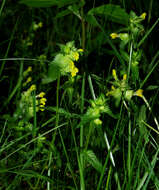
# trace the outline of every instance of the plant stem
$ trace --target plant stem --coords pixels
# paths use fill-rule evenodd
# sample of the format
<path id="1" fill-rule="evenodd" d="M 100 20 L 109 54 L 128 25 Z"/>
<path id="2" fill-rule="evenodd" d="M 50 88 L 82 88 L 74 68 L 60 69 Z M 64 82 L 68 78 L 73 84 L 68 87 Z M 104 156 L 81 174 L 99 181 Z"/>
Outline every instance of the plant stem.
<path id="1" fill-rule="evenodd" d="M 83 5 L 81 8 L 81 18 L 82 32 L 82 47 L 84 51 L 85 49 L 85 25 L 84 14 Z M 84 0 L 82 0 L 81 1 L 84 5 Z"/>
<path id="2" fill-rule="evenodd" d="M 84 97 L 85 83 L 85 72 L 83 78 L 82 82 L 82 86 L 81 99 L 81 114 L 83 114 L 84 108 Z M 81 125 L 80 130 L 80 147 L 82 150 L 83 146 L 83 125 Z M 82 170 L 83 172 L 83 154 L 80 154 L 80 159 Z"/>
<path id="3" fill-rule="evenodd" d="M 57 79 L 57 83 L 56 96 L 56 119 L 55 128 L 57 128 L 59 120 L 59 110 L 58 112 L 59 106 L 59 94 L 60 80 L 60 74 Z M 51 173 L 51 171 L 50 167 L 52 158 L 52 152 L 51 150 L 49 157 L 48 176 L 49 177 Z M 52 144 L 53 147 L 54 145 L 54 144 L 56 136 L 57 131 L 57 129 L 53 135 L 51 144 Z M 50 190 L 50 183 L 48 180 L 47 185 L 47 190 Z"/>
<path id="4" fill-rule="evenodd" d="M 33 94 L 33 117 L 34 115 L 33 120 L 33 126 L 32 135 L 34 139 L 36 136 L 36 132 L 37 122 L 36 109 L 36 93 L 34 89 Z M 35 144 L 34 143 L 34 145 L 35 145 Z"/>
<path id="5" fill-rule="evenodd" d="M 148 102 L 144 96 L 142 96 L 142 98 L 144 101 L 150 112 L 152 112 L 152 110 Z M 153 119 L 154 117 L 154 121 L 157 127 L 157 128 L 159 132 L 159 124 L 156 117 L 154 115 Z"/>

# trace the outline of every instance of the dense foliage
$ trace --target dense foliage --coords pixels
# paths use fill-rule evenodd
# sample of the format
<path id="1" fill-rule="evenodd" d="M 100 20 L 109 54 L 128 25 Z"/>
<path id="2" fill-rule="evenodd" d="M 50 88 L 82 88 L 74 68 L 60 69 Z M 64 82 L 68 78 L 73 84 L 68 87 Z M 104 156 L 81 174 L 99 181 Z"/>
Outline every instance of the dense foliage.
<path id="1" fill-rule="evenodd" d="M 159 22 L 159 14 L 158 10 L 159 4 L 158 0 L 137 0 L 131 1 L 119 0 L 100 1 L 94 0 L 9 0 L 2 0 L 0 7 L 0 84 L 1 88 L 0 127 L 0 189 L 12 190 L 17 189 L 35 190 L 70 189 L 116 189 L 121 190 L 159 189 L 159 169 L 158 165 L 159 155 L 159 125 L 158 121 L 159 91 L 158 71 L 159 55 L 157 37 Z"/>

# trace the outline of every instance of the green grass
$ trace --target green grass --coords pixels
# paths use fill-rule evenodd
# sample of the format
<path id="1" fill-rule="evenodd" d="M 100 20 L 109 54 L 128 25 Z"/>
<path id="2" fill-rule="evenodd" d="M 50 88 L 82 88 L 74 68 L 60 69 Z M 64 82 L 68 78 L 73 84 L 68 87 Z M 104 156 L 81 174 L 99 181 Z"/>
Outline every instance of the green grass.
<path id="1" fill-rule="evenodd" d="M 49 190 L 58 189 L 79 189 L 83 190 L 91 189 L 144 190 L 148 189 L 153 190 L 159 189 L 159 174 L 158 161 L 159 155 L 158 92 L 159 88 L 158 77 L 158 59 L 157 30 L 159 15 L 157 7 L 159 4 L 157 0 L 144 1 L 144 6 L 142 1 L 119 1 L 111 0 L 107 2 L 90 1 L 69 1 L 65 0 L 57 2 L 51 1 L 43 1 L 40 7 L 38 2 L 23 0 L 21 3 L 3 0 L 0 9 L 0 83 L 1 87 L 0 126 L 0 190 L 28 189 L 35 190 L 45 189 Z M 109 35 L 116 33 L 114 39 Z M 142 13 L 147 12 L 146 18 Z"/>

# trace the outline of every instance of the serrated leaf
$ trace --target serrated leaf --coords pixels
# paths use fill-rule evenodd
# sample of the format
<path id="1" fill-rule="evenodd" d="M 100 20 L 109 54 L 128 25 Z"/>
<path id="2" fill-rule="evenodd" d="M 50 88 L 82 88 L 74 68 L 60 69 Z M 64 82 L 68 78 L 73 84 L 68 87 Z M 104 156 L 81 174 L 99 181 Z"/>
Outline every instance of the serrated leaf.
<path id="1" fill-rule="evenodd" d="M 76 2 L 78 0 L 22 0 L 18 3 L 24 4 L 28 6 L 35 7 L 45 7 L 58 6 L 60 8 L 65 6 Z"/>
<path id="2" fill-rule="evenodd" d="M 83 155 L 85 160 L 92 165 L 95 169 L 101 173 L 102 171 L 103 166 L 102 165 L 98 159 L 95 154 L 92 150 L 86 150 L 88 151 L 83 151 Z"/>
<path id="3" fill-rule="evenodd" d="M 68 111 L 63 108 L 58 108 L 58 112 L 58 113 L 68 118 L 79 118 L 81 117 L 77 114 L 68 112 Z M 47 109 L 53 112 L 56 112 L 57 107 L 56 109 L 56 107 L 47 107 Z"/>
<path id="4" fill-rule="evenodd" d="M 112 112 L 108 105 L 105 105 L 105 107 L 103 111 L 103 113 L 106 113 L 110 116 L 115 119 L 118 119 L 119 117 L 119 115 L 112 114 L 114 113 Z"/>
<path id="5" fill-rule="evenodd" d="M 54 60 L 53 60 L 49 66 L 48 74 L 48 78 L 51 79 L 52 79 L 52 81 L 57 79 L 59 77 L 57 76 L 64 75 L 68 72 L 69 72 L 69 65 L 70 59 L 66 56 L 62 55 L 64 54 L 59 54 L 57 55 L 56 56 Z"/>
<path id="6" fill-rule="evenodd" d="M 125 25 L 127 25 L 129 21 L 129 16 L 124 9 L 123 9 L 119 6 L 118 5 L 106 4 L 107 5 L 98 6 L 100 7 L 92 8 L 93 9 L 89 10 L 88 15 L 103 15 L 107 17 L 107 19 L 112 21 L 118 23 Z"/>
<path id="7" fill-rule="evenodd" d="M 58 112 L 60 114 L 64 115 L 68 117 L 71 117 L 71 113 L 70 113 L 64 109 L 62 108 L 58 108 Z M 49 107 L 48 109 L 51 111 L 56 112 L 57 107 L 56 109 L 56 107 Z"/>

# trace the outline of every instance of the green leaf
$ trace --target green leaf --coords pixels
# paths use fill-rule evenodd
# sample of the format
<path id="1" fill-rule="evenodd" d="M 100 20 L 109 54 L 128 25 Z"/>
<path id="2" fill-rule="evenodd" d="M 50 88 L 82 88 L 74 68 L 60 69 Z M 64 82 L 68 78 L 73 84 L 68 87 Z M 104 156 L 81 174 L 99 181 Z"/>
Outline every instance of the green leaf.
<path id="1" fill-rule="evenodd" d="M 85 19 L 86 19 L 87 22 L 93 26 L 96 27 L 98 26 L 98 24 L 95 17 L 91 14 L 87 14 Z"/>
<path id="2" fill-rule="evenodd" d="M 76 2 L 78 0 L 22 0 L 19 2 L 28 6 L 35 7 L 45 7 L 58 6 L 60 8 L 65 6 Z"/>
<path id="3" fill-rule="evenodd" d="M 103 166 L 102 165 L 98 159 L 95 154 L 92 150 L 86 150 L 88 151 L 83 151 L 83 155 L 85 160 L 92 165 L 95 169 L 101 173 L 102 171 Z"/>
<path id="4" fill-rule="evenodd" d="M 99 15 L 106 16 L 108 20 L 112 20 L 110 21 L 118 23 L 120 24 L 127 25 L 129 21 L 129 16 L 124 9 L 123 9 L 119 6 L 118 5 L 106 4 L 107 5 L 98 6 L 100 7 L 92 8 L 93 9 L 89 10 L 88 15 Z"/>
<path id="5" fill-rule="evenodd" d="M 148 134 L 149 134 L 147 129 L 143 123 L 142 121 L 146 121 L 147 116 L 146 115 L 146 106 L 144 105 L 142 105 L 140 109 L 140 110 L 137 121 L 139 128 L 140 133 L 143 137 L 144 135 L 144 137 L 147 142 L 148 138 Z"/>
<path id="6" fill-rule="evenodd" d="M 38 173 L 39 172 L 35 172 L 32 170 L 19 170 L 15 171 L 7 171 L 10 173 L 14 173 L 18 175 L 24 176 L 30 178 L 37 178 L 38 179 L 39 178 L 43 180 L 48 181 L 52 183 L 53 183 L 53 180 L 45 176 Z"/>
<path id="7" fill-rule="evenodd" d="M 68 8 L 70 11 L 80 19 L 81 19 L 80 13 L 79 9 L 81 8 L 75 4 L 74 5 L 70 5 Z"/>
<path id="8" fill-rule="evenodd" d="M 56 55 L 54 60 L 53 60 L 49 66 L 48 72 L 48 76 L 44 79 L 43 78 L 43 83 L 46 84 L 55 80 L 61 75 L 65 75 L 70 71 L 69 64 L 70 60 L 68 56 L 66 54 L 64 57 L 64 55 L 60 53 Z"/>
<path id="9" fill-rule="evenodd" d="M 71 11 L 66 9 L 67 10 L 64 10 L 56 14 L 56 18 L 60 18 L 68 15 L 72 13 Z"/>
<path id="10" fill-rule="evenodd" d="M 159 88 L 159 86 L 155 85 L 150 85 L 145 89 L 148 90 L 155 90 Z"/>

